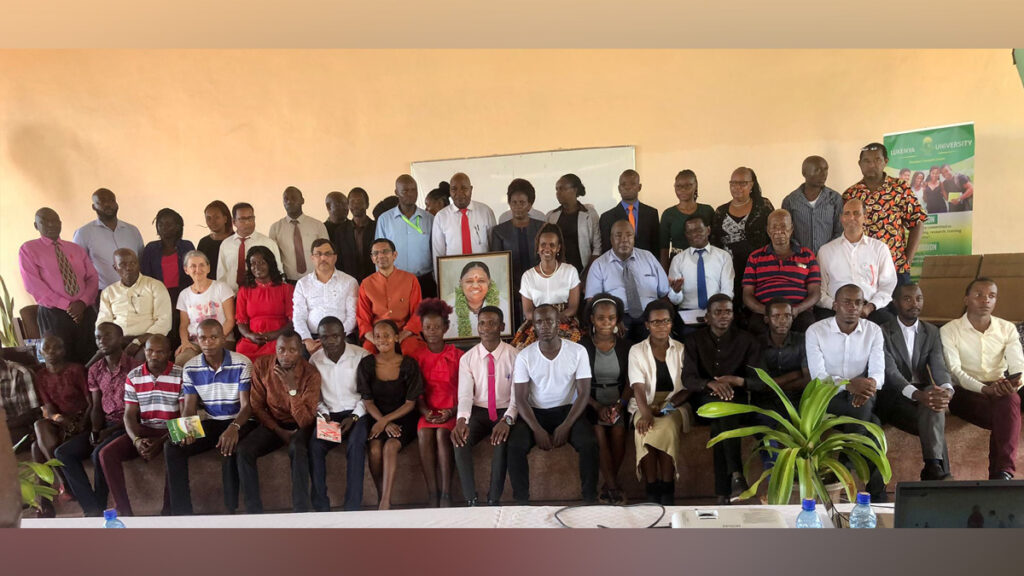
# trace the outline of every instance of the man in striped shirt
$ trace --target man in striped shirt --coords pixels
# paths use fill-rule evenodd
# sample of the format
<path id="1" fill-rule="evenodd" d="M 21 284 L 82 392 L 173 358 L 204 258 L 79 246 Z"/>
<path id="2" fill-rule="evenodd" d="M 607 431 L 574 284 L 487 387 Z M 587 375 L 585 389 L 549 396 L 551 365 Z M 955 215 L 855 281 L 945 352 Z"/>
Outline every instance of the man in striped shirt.
<path id="1" fill-rule="evenodd" d="M 225 338 L 222 325 L 214 318 L 199 323 L 197 341 L 203 353 L 189 360 L 183 368 L 182 390 L 184 401 L 182 416 L 196 416 L 200 399 L 209 417 L 203 424 L 205 436 L 201 438 L 188 437 L 180 445 L 167 441 L 164 449 L 172 511 L 173 515 L 189 515 L 193 513 L 189 483 L 188 458 L 214 448 L 222 455 L 222 479 L 225 507 L 228 513 L 233 513 L 238 506 L 239 482 L 236 458 L 236 448 L 239 440 L 255 426 L 250 423 L 249 393 L 251 374 L 251 362 L 243 355 L 224 349 Z"/>
<path id="2" fill-rule="evenodd" d="M 182 380 L 181 368 L 170 362 L 170 342 L 163 334 L 154 334 L 147 339 L 145 347 L 146 362 L 130 371 L 126 379 L 124 397 L 125 408 L 124 419 L 126 434 L 121 436 L 99 451 L 99 460 L 120 516 L 129 516 L 133 514 L 124 479 L 123 462 L 138 457 L 148 461 L 159 455 L 167 435 L 167 421 L 179 417 Z M 168 492 L 165 485 L 163 513 L 169 512 Z"/>

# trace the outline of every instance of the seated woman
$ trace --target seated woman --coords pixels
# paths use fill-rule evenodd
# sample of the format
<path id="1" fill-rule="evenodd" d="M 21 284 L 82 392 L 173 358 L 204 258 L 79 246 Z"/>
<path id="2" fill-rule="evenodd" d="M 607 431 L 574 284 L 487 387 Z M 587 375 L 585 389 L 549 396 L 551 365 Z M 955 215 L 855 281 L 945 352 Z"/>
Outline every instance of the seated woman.
<path id="1" fill-rule="evenodd" d="M 430 507 L 450 507 L 453 458 L 453 446 L 450 435 L 456 423 L 456 410 L 458 399 L 459 363 L 463 353 L 453 345 L 444 343 L 444 335 L 449 326 L 450 305 L 439 299 L 422 300 L 417 310 L 422 322 L 422 338 L 426 345 L 413 354 L 424 380 L 423 393 L 417 402 L 417 410 L 421 416 L 418 422 L 418 441 L 421 462 L 430 500 Z"/>
<path id="2" fill-rule="evenodd" d="M 174 363 L 182 367 L 188 360 L 201 353 L 198 343 L 198 326 L 204 320 L 211 318 L 218 320 L 222 325 L 225 336 L 234 339 L 231 335 L 235 325 L 235 296 L 230 287 L 209 277 L 210 263 L 206 254 L 198 250 L 192 250 L 185 255 L 185 271 L 193 283 L 178 295 L 176 305 L 180 318 L 179 334 L 181 342 L 174 355 Z"/>
<path id="3" fill-rule="evenodd" d="M 626 385 L 628 358 L 630 346 L 621 336 L 626 334 L 621 322 L 624 312 L 624 306 L 621 300 L 607 293 L 599 293 L 592 299 L 584 314 L 589 326 L 589 334 L 580 342 L 588 352 L 592 372 L 591 393 L 586 414 L 594 429 L 599 448 L 599 464 L 604 481 L 599 494 L 599 501 L 610 504 L 625 504 L 625 498 L 617 482 L 617 475 L 624 458 L 626 432 L 625 419 L 621 415 L 632 394 L 632 389 Z"/>
<path id="4" fill-rule="evenodd" d="M 293 286 L 285 282 L 272 252 L 264 246 L 254 246 L 248 250 L 246 261 L 246 278 L 245 285 L 239 287 L 236 305 L 236 320 L 239 331 L 243 338 L 237 343 L 236 351 L 252 359 L 262 355 L 276 354 L 276 340 L 281 333 L 292 328 Z"/>
<path id="5" fill-rule="evenodd" d="M 357 391 L 363 400 L 370 427 L 367 450 L 370 472 L 377 490 L 380 510 L 390 509 L 398 452 L 417 437 L 417 425 L 420 415 L 415 410 L 416 401 L 423 391 L 423 381 L 417 362 L 410 357 L 399 354 L 395 346 L 398 334 L 397 324 L 390 320 L 380 320 L 373 326 L 373 335 L 378 353 L 374 356 L 366 356 L 357 367 Z"/>
<path id="6" fill-rule="evenodd" d="M 580 300 L 580 278 L 577 269 L 564 261 L 562 233 L 557 225 L 548 223 L 541 228 L 535 240 L 535 246 L 540 258 L 540 263 L 526 271 L 522 278 L 520 291 L 522 302 L 523 313 L 526 318 L 531 318 L 535 307 L 545 304 L 554 305 L 560 312 L 559 336 L 576 343 L 582 336 L 576 316 Z M 536 340 L 532 321 L 528 320 L 517 330 L 511 344 L 521 351 Z"/>
<path id="7" fill-rule="evenodd" d="M 184 256 L 195 248 L 191 241 L 183 240 L 183 220 L 180 214 L 169 208 L 164 208 L 158 211 L 155 221 L 157 233 L 159 240 L 150 242 L 146 245 L 140 258 L 141 274 L 162 281 L 167 289 L 172 303 L 176 302 L 181 291 L 192 283 L 192 279 L 184 273 Z M 179 331 L 178 318 L 174 316 L 171 334 L 172 342 L 179 344 L 176 340 Z"/>
<path id="8" fill-rule="evenodd" d="M 454 302 L 455 322 L 449 326 L 444 336 L 446 338 L 473 338 L 478 336 L 477 328 L 478 316 L 481 309 L 486 306 L 496 306 L 508 313 L 510 304 L 500 293 L 496 283 L 492 280 L 490 269 L 483 261 L 471 261 L 465 265 L 460 275 L 460 282 L 454 293 L 449 296 L 449 300 Z"/>
<path id="9" fill-rule="evenodd" d="M 670 338 L 674 309 L 670 303 L 662 300 L 654 300 L 645 308 L 644 319 L 651 336 L 630 348 L 628 377 L 634 395 L 629 407 L 635 428 L 636 466 L 638 479 L 645 479 L 647 501 L 670 506 L 674 502 L 675 480 L 678 475 L 675 461 L 681 441 L 683 418 L 677 407 L 687 400 L 690 392 L 683 389 L 681 374 L 683 359 L 683 344 Z"/>

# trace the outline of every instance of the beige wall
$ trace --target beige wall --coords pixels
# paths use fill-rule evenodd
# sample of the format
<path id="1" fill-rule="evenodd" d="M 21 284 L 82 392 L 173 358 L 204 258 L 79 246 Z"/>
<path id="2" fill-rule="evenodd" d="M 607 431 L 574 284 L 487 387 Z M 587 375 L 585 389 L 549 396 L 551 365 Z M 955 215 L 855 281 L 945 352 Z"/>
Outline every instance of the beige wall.
<path id="1" fill-rule="evenodd" d="M 0 52 L 0 270 L 20 307 L 30 302 L 19 284 L 17 246 L 36 235 L 31 223 L 36 208 L 49 205 L 62 214 L 65 238 L 92 216 L 88 197 L 97 186 L 109 187 L 119 195 L 122 218 L 139 226 L 148 241 L 156 236 L 151 221 L 158 208 L 171 205 L 186 217 L 186 237 L 196 242 L 203 234 L 201 207 L 214 198 L 255 203 L 260 231 L 281 215 L 280 191 L 292 184 L 306 192 L 308 213 L 323 218 L 322 196 L 329 190 L 364 186 L 375 202 L 392 191 L 395 176 L 409 169 L 410 161 L 554 149 L 635 144 L 645 201 L 661 209 L 673 202 L 672 177 L 689 166 L 700 176 L 702 201 L 717 205 L 728 198 L 727 179 L 736 165 L 754 166 L 767 196 L 777 203 L 800 182 L 799 163 L 808 154 L 823 154 L 831 163 L 830 185 L 840 189 L 857 180 L 857 148 L 890 132 L 967 121 L 977 122 L 975 252 L 1019 251 L 1015 222 L 1024 205 L 1018 194 L 1024 155 L 1024 92 L 1007 50 L 983 51 L 10 51 Z M 421 195 L 437 183 L 420 183 Z"/>

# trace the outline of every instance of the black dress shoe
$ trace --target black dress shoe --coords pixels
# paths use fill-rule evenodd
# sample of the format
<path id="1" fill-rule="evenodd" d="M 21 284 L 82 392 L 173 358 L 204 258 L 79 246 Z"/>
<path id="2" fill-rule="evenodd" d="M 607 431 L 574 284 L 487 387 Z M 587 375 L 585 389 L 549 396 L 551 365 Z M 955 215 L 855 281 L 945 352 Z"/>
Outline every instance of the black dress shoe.
<path id="1" fill-rule="evenodd" d="M 501 505 L 498 500 L 493 500 L 489 499 L 487 502 L 487 506 L 494 507 L 500 506 Z"/>
<path id="2" fill-rule="evenodd" d="M 989 480 L 1012 480 L 1014 475 L 1007 471 L 1002 471 L 997 473 L 990 475 Z"/>
<path id="3" fill-rule="evenodd" d="M 468 500 L 467 501 L 466 503 L 467 507 L 475 507 L 479 504 L 477 498 L 473 498 Z"/>
<path id="4" fill-rule="evenodd" d="M 720 506 L 725 506 L 730 505 L 730 497 L 722 495 L 718 495 L 716 498 L 716 504 Z"/>
<path id="5" fill-rule="evenodd" d="M 736 498 L 748 490 L 749 486 L 746 480 L 743 476 L 733 476 L 731 483 L 731 497 Z"/>
<path id="6" fill-rule="evenodd" d="M 920 475 L 922 481 L 940 481 L 953 479 L 950 473 L 944 471 L 941 465 L 940 465 L 935 462 L 927 462 Z"/>

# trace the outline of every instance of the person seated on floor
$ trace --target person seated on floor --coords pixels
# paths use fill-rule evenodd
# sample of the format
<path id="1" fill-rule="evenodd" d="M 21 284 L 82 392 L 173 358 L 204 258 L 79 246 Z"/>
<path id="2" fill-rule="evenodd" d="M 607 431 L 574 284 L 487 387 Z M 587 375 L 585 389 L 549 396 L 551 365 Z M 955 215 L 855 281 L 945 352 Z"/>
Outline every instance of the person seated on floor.
<path id="1" fill-rule="evenodd" d="M 140 363 L 144 358 L 144 344 L 151 335 L 167 335 L 172 328 L 172 309 L 169 293 L 161 281 L 141 274 L 139 261 L 136 254 L 131 249 L 124 248 L 114 251 L 114 268 L 121 280 L 103 288 L 96 323 L 113 322 L 123 330 L 122 344 L 128 356 L 135 358 Z M 98 352 L 87 365 L 90 366 L 104 356 L 103 352 Z"/>
<path id="2" fill-rule="evenodd" d="M 709 297 L 706 320 L 708 327 L 689 334 L 683 339 L 684 356 L 682 368 L 683 386 L 693 393 L 697 407 L 710 402 L 748 403 L 748 389 L 758 387 L 760 381 L 752 368 L 759 365 L 757 342 L 751 334 L 734 326 L 733 300 L 724 294 L 716 294 Z M 716 444 L 713 448 L 715 491 L 719 505 L 725 505 L 749 488 L 743 473 L 740 439 L 734 438 Z M 711 437 L 743 426 L 743 418 L 738 415 L 710 420 Z"/>
<path id="3" fill-rule="evenodd" d="M 1021 373 L 1024 369 L 1024 355 L 1018 333 L 1012 323 L 993 315 L 998 295 L 998 287 L 993 280 L 983 277 L 972 281 L 967 288 L 964 300 L 966 311 L 963 316 L 944 325 L 940 331 L 946 365 L 957 388 L 949 405 L 951 413 L 975 425 L 991 431 L 989 450 L 989 479 L 1012 479 L 1015 471 L 1015 460 L 1021 433 L 1021 401 L 1018 391 L 1022 386 Z"/>
<path id="4" fill-rule="evenodd" d="M 683 423 L 683 417 L 678 407 L 688 399 L 690 392 L 684 388 L 681 375 L 684 361 L 684 346 L 670 337 L 675 309 L 669 302 L 651 301 L 645 309 L 645 318 L 650 334 L 648 338 L 632 347 L 629 352 L 629 381 L 634 395 L 629 407 L 634 422 L 636 455 L 635 471 L 638 479 L 645 480 L 647 501 L 668 506 L 674 503 L 675 483 L 678 476 L 676 458 L 680 448 Z"/>
<path id="5" fill-rule="evenodd" d="M 95 337 L 98 350 L 102 357 L 88 369 L 87 380 L 91 401 L 90 428 L 72 437 L 56 448 L 55 457 L 63 463 L 62 472 L 73 495 L 77 500 L 86 516 L 100 516 L 107 503 L 108 489 L 99 459 L 99 453 L 106 445 L 125 433 L 124 424 L 124 390 L 128 373 L 139 364 L 122 347 L 123 332 L 120 326 L 111 322 L 103 322 L 96 325 Z M 90 483 L 82 463 L 85 458 L 92 458 L 95 488 Z"/>
<path id="6" fill-rule="evenodd" d="M 377 352 L 374 342 L 375 326 L 381 320 L 391 320 L 399 330 L 397 340 L 401 347 L 401 353 L 410 354 L 423 345 L 418 335 L 421 330 L 420 318 L 415 313 L 421 300 L 420 286 L 415 275 L 394 266 L 398 254 L 392 241 L 385 238 L 377 238 L 371 246 L 371 257 L 378 270 L 366 278 L 360 285 L 358 293 L 357 312 L 358 335 L 363 342 L 363 346 L 372 354 Z"/>
<path id="7" fill-rule="evenodd" d="M 423 391 L 423 381 L 417 362 L 410 356 L 401 354 L 397 346 L 399 328 L 392 319 L 377 320 L 373 328 L 372 340 L 376 343 L 377 355 L 364 358 L 360 363 L 357 372 L 357 389 L 364 403 L 368 415 L 369 437 L 367 450 L 370 470 L 378 495 L 378 509 L 385 510 L 390 508 L 399 451 L 417 438 L 417 426 L 420 415 L 415 410 L 417 400 Z"/>
<path id="8" fill-rule="evenodd" d="M 317 330 L 320 322 L 325 317 L 332 316 L 341 320 L 344 328 L 343 336 L 356 332 L 356 316 L 357 296 L 359 285 L 355 279 L 335 267 L 338 256 L 334 243 L 325 239 L 313 240 L 311 251 L 314 268 L 312 272 L 299 279 L 295 286 L 293 296 L 293 322 L 295 330 L 302 336 L 304 346 L 308 354 L 314 354 L 321 346 Z"/>
<path id="9" fill-rule="evenodd" d="M 516 359 L 514 374 L 516 404 L 521 420 L 512 427 L 508 442 L 509 473 L 515 501 L 519 505 L 529 505 L 529 468 L 527 456 L 534 445 L 546 451 L 571 442 L 579 457 L 579 472 L 584 503 L 595 503 L 598 497 L 599 451 L 592 427 L 582 417 L 590 396 L 591 371 L 587 351 L 580 345 L 558 337 L 559 312 L 553 305 L 541 305 L 533 311 L 533 320 L 538 340 L 520 352 Z"/>
<path id="10" fill-rule="evenodd" d="M 192 278 L 192 284 L 178 295 L 176 306 L 180 318 L 179 329 L 181 344 L 174 354 L 175 363 L 182 366 L 194 357 L 202 353 L 198 340 L 198 325 L 207 318 L 214 318 L 222 325 L 224 333 L 230 335 L 235 325 L 235 294 L 225 283 L 209 278 L 210 264 L 207 255 L 196 249 L 185 254 L 185 273 Z"/>
<path id="11" fill-rule="evenodd" d="M 263 246 L 254 246 L 249 249 L 246 260 L 246 277 L 244 283 L 239 287 L 236 299 L 236 316 L 237 326 L 242 338 L 237 344 L 236 351 L 254 360 L 259 356 L 274 355 L 277 349 L 277 339 L 281 334 L 292 330 L 293 298 L 293 286 L 284 281 L 284 277 L 278 268 L 276 259 L 272 251 Z"/>
<path id="12" fill-rule="evenodd" d="M 487 501 L 488 506 L 499 505 L 504 487 L 507 469 L 507 441 L 510 429 L 515 424 L 517 413 L 512 385 L 512 374 L 518 351 L 511 345 L 501 341 L 501 334 L 504 330 L 504 314 L 498 306 L 486 306 L 479 312 L 478 323 L 479 343 L 464 354 L 459 363 L 459 380 L 457 418 L 452 434 L 455 461 L 462 486 L 462 491 L 468 506 L 477 506 L 478 499 L 475 481 L 472 450 L 474 445 L 487 438 L 493 447 L 491 459 L 491 473 Z"/>
<path id="13" fill-rule="evenodd" d="M 820 297 L 821 279 L 819 265 L 813 252 L 792 240 L 793 226 L 791 216 L 786 210 L 778 209 L 769 214 L 767 221 L 767 230 L 770 241 L 768 245 L 752 252 L 748 258 L 742 279 L 743 304 L 750 312 L 748 327 L 751 332 L 758 334 L 767 331 L 767 325 L 764 321 L 765 305 L 774 298 L 782 298 L 792 303 L 794 318 L 793 330 L 804 331 L 815 321 L 812 309 Z"/>
<path id="14" fill-rule="evenodd" d="M 222 325 L 215 319 L 209 318 L 199 323 L 197 341 L 203 353 L 188 361 L 182 370 L 183 417 L 196 416 L 201 402 L 207 416 L 202 424 L 205 435 L 200 438 L 188 436 L 179 445 L 167 440 L 164 451 L 172 515 L 191 515 L 193 511 L 189 481 L 188 458 L 215 448 L 221 456 L 222 487 L 226 512 L 233 514 L 237 508 L 239 497 L 239 480 L 236 454 L 239 441 L 256 426 L 250 419 L 251 362 L 243 355 L 225 348 L 226 339 Z"/>
<path id="15" fill-rule="evenodd" d="M 453 310 L 447 303 L 439 299 L 426 299 L 421 302 L 417 310 L 422 326 L 422 338 L 427 345 L 412 355 L 418 364 L 424 381 L 422 394 L 417 401 L 417 410 L 421 417 L 418 422 L 417 430 L 420 458 L 429 499 L 431 507 L 450 507 L 453 460 L 451 433 L 455 426 L 458 395 L 459 363 L 463 352 L 451 344 L 445 344 L 444 337 L 450 323 L 449 316 Z"/>
<path id="16" fill-rule="evenodd" d="M 819 319 L 834 316 L 833 304 L 835 291 L 841 286 L 852 283 L 860 286 L 867 301 L 862 310 L 861 316 L 881 325 L 889 322 L 894 318 L 885 308 L 893 299 L 893 291 L 897 284 L 896 270 L 889 247 L 885 243 L 864 234 L 865 215 L 863 202 L 855 198 L 847 201 L 843 206 L 841 220 L 844 232 L 841 236 L 825 244 L 818 252 L 818 260 L 821 272 L 821 298 L 814 309 L 815 316 Z"/>
<path id="17" fill-rule="evenodd" d="M 875 421 L 873 414 L 878 392 L 884 384 L 886 366 L 882 331 L 875 323 L 865 320 L 861 313 L 865 302 L 861 288 L 855 284 L 847 284 L 837 290 L 835 296 L 835 316 L 815 322 L 806 332 L 805 339 L 808 369 L 812 378 L 832 380 L 841 389 L 826 407 L 829 413 L 840 416 L 848 416 L 868 422 Z M 887 497 L 884 482 L 876 467 L 869 465 L 871 471 L 866 486 L 873 502 L 887 502 Z M 869 435 L 862 425 L 845 424 L 839 428 L 846 433 Z"/>
<path id="18" fill-rule="evenodd" d="M 140 457 L 147 461 L 159 457 L 167 436 L 167 421 L 180 417 L 180 404 L 182 381 L 182 369 L 170 360 L 170 343 L 166 336 L 154 335 L 147 340 L 145 348 L 146 362 L 130 371 L 126 378 L 124 400 L 125 408 L 124 421 L 126 433 L 110 443 L 100 451 L 99 460 L 114 500 L 116 510 L 120 516 L 132 516 L 133 512 L 125 483 L 123 462 Z M 168 515 L 170 511 L 169 492 L 165 482 L 162 515 Z"/>
<path id="19" fill-rule="evenodd" d="M 710 227 L 701 217 L 690 217 L 684 224 L 685 234 L 689 245 L 674 256 L 669 266 L 668 275 L 670 290 L 668 299 L 681 310 L 700 311 L 698 322 L 679 323 L 683 325 L 676 333 L 681 337 L 705 325 L 703 318 L 707 305 L 708 297 L 721 292 L 732 298 L 734 287 L 734 273 L 731 254 L 722 249 L 709 244 Z"/>
<path id="20" fill-rule="evenodd" d="M 616 479 L 624 458 L 626 435 L 626 426 L 623 411 L 632 396 L 632 390 L 627 384 L 627 370 L 630 345 L 623 339 L 624 329 L 620 324 L 625 311 L 623 303 L 611 294 L 598 294 L 591 300 L 584 313 L 588 327 L 588 335 L 579 342 L 587 350 L 592 374 L 591 392 L 585 417 L 593 429 L 599 448 L 599 461 L 603 482 L 599 495 L 599 501 L 611 504 L 625 504 L 625 497 Z"/>
<path id="21" fill-rule="evenodd" d="M 314 432 L 317 409 L 321 394 L 321 377 L 316 368 L 303 358 L 301 337 L 290 328 L 276 338 L 276 354 L 261 356 L 253 361 L 250 400 L 253 414 L 261 424 L 241 441 L 237 447 L 239 476 L 247 513 L 264 513 L 260 491 L 257 459 L 287 445 L 291 466 L 292 507 L 294 512 L 308 512 L 311 506 L 308 448 L 311 436 Z"/>
<path id="22" fill-rule="evenodd" d="M 318 349 L 311 355 L 310 362 L 321 374 L 321 398 L 318 407 L 318 416 L 326 422 L 339 423 L 341 437 L 346 441 L 346 482 L 344 509 L 350 511 L 359 509 L 362 501 L 366 443 L 368 434 L 368 421 L 364 404 L 359 395 L 356 386 L 356 376 L 359 363 L 370 353 L 360 347 L 346 344 L 344 324 L 338 317 L 328 315 L 321 319 L 316 330 L 319 336 Z M 317 438 L 315 434 L 311 437 L 309 452 L 312 487 L 312 503 L 314 510 L 323 512 L 330 511 L 330 502 L 327 492 L 327 477 L 326 460 L 328 452 L 339 446 L 339 443 Z"/>
<path id="23" fill-rule="evenodd" d="M 875 410 L 883 423 L 892 424 L 904 431 L 920 437 L 924 467 L 921 473 L 921 480 L 944 480 L 950 478 L 947 446 L 945 440 L 945 412 L 955 392 L 945 364 L 939 330 L 936 326 L 918 319 L 924 303 L 924 296 L 919 286 L 914 283 L 896 287 L 895 300 L 898 316 L 882 326 L 886 359 L 885 385 L 878 393 Z"/>

